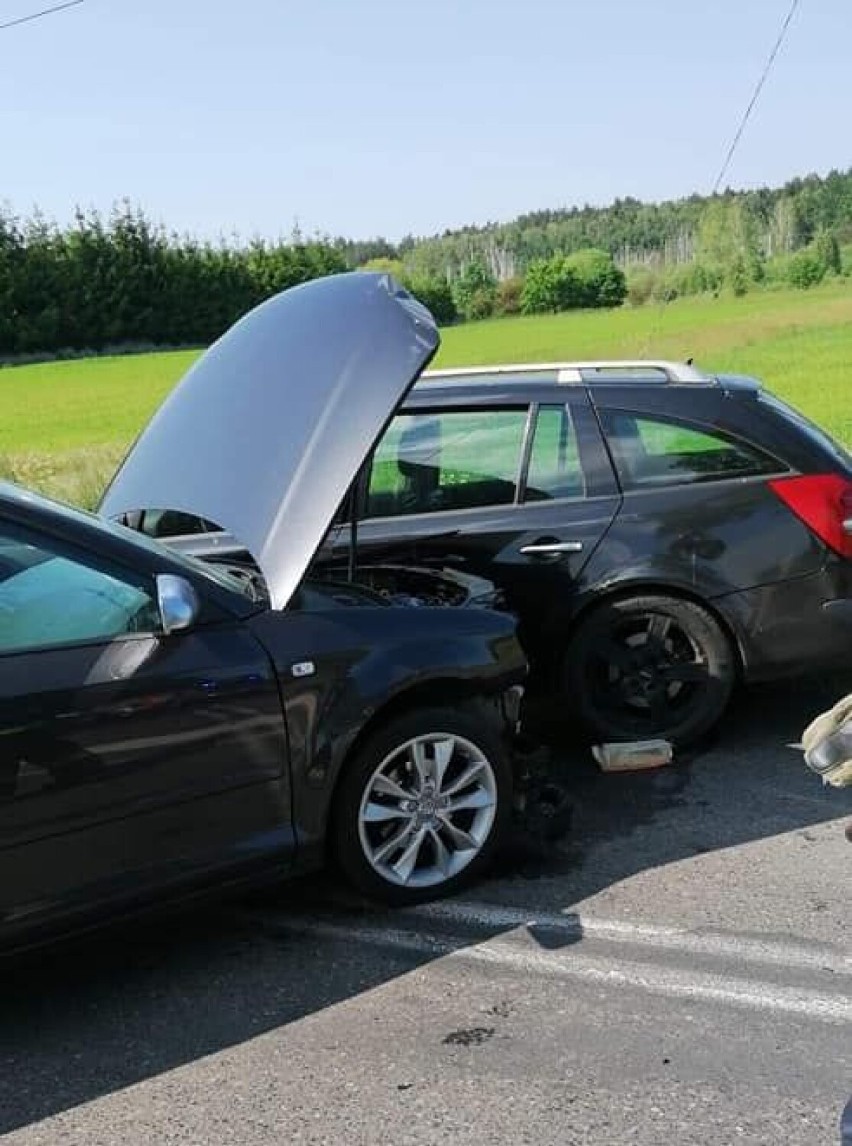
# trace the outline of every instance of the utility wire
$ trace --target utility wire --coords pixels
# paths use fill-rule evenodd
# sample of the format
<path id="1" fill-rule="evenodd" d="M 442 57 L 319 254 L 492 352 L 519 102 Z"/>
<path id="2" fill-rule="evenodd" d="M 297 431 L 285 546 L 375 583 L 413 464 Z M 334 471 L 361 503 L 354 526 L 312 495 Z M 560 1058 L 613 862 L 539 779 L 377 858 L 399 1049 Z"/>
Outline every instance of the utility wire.
<path id="1" fill-rule="evenodd" d="M 724 178 L 748 121 L 784 40 L 791 21 L 801 0 L 793 0 L 775 43 L 730 145 L 726 156 L 713 187 L 712 194 L 716 194 Z M 660 302 L 655 323 L 650 330 L 645 345 L 648 349 L 642 353 L 650 353 L 653 342 L 659 332 L 668 303 L 664 297 Z"/>
<path id="2" fill-rule="evenodd" d="M 0 31 L 19 25 L 36 20 L 42 17 L 82 4 L 85 0 L 66 0 L 66 2 L 58 4 L 43 10 L 0 24 Z"/>
<path id="3" fill-rule="evenodd" d="M 727 171 L 741 137 L 771 69 L 784 40 L 791 21 L 799 4 L 800 0 L 792 0 L 791 6 L 783 23 L 779 34 L 739 125 L 713 187 L 713 194 L 716 194 Z"/>

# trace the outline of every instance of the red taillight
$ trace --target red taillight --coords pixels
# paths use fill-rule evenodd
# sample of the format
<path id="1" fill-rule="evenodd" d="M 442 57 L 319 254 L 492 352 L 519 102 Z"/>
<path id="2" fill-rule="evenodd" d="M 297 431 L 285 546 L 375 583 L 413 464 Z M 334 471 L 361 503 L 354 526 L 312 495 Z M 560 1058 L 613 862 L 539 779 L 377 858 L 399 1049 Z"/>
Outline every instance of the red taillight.
<path id="1" fill-rule="evenodd" d="M 841 556 L 852 559 L 852 481 L 837 474 L 801 476 L 771 480 L 768 484 L 776 495 L 829 547 Z"/>

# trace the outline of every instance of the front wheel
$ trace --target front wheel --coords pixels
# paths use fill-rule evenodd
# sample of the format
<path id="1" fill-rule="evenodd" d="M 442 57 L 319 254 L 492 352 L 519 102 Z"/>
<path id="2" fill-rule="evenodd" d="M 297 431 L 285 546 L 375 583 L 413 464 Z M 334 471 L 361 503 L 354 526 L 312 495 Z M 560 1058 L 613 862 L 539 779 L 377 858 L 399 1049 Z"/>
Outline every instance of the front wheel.
<path id="1" fill-rule="evenodd" d="M 730 640 L 712 615 L 697 603 L 663 595 L 645 595 L 608 601 L 594 608 L 581 620 L 569 644 L 564 664 L 563 683 L 569 703 L 591 734 L 602 741 L 624 741 L 663 738 L 680 747 L 695 742 L 717 723 L 727 706 L 736 678 L 736 663 Z"/>
<path id="2" fill-rule="evenodd" d="M 336 798 L 332 824 L 332 843 L 341 872 L 364 894 L 395 905 L 413 904 L 452 893 L 481 875 L 493 859 L 507 825 L 511 804 L 511 769 L 506 750 L 488 719 L 471 711 L 432 706 L 400 715 L 370 736 L 347 765 Z"/>

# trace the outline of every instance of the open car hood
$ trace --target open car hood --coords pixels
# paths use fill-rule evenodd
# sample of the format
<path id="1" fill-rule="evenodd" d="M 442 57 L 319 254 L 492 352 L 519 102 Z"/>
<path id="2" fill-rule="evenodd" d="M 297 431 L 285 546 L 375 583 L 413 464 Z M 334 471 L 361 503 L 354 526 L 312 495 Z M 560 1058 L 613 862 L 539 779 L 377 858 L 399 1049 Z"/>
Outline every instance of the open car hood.
<path id="1" fill-rule="evenodd" d="M 133 446 L 101 501 L 100 514 L 113 518 L 143 510 L 166 509 L 182 511 L 213 522 L 239 540 L 254 557 L 266 581 L 273 607 L 284 608 L 302 579 L 356 473 L 405 396 L 438 347 L 439 337 L 431 314 L 387 274 L 356 272 L 315 280 L 276 295 L 245 315 L 202 355 L 167 398 Z"/>

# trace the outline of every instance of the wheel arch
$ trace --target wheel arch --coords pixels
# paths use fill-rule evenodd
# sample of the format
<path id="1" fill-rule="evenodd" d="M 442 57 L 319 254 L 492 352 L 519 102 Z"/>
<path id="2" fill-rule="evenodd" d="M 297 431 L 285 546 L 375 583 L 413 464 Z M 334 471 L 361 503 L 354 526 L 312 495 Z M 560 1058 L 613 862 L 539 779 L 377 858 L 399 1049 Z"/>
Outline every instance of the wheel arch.
<path id="1" fill-rule="evenodd" d="M 748 659 L 742 635 L 733 621 L 715 602 L 679 584 L 675 584 L 652 578 L 617 583 L 603 591 L 599 591 L 584 602 L 578 611 L 571 616 L 566 632 L 566 642 L 570 642 L 582 622 L 599 607 L 618 601 L 640 596 L 657 596 L 675 598 L 703 608 L 716 622 L 728 640 L 734 655 L 737 681 L 741 682 L 746 676 Z"/>
<path id="2" fill-rule="evenodd" d="M 337 762 L 332 783 L 329 787 L 327 803 L 329 825 L 335 817 L 338 797 L 347 764 L 382 725 L 419 709 L 449 706 L 454 708 L 477 709 L 481 712 L 489 710 L 488 699 L 474 683 L 457 677 L 447 676 L 412 684 L 390 698 L 374 711 L 354 735 Z M 325 851 L 329 848 L 332 835 L 332 831 L 326 832 Z M 495 707 L 495 725 L 497 720 L 497 711 Z"/>
<path id="3" fill-rule="evenodd" d="M 488 711 L 487 696 L 466 693 L 447 689 L 440 679 L 427 688 L 414 687 L 375 714 L 380 723 L 365 727 L 344 756 L 335 783 L 325 847 L 327 860 L 332 861 L 356 891 L 390 905 L 405 906 L 447 895 L 486 872 L 505 837 L 511 819 L 513 781 L 511 758 L 499 735 L 499 722 L 483 719 L 482 713 Z M 453 830 L 443 840 L 443 858 L 428 847 L 422 852 L 429 827 L 416 821 L 403 828 L 403 845 L 392 833 L 390 842 L 381 824 L 378 837 L 363 832 L 370 817 L 363 817 L 363 808 L 378 768 L 403 762 L 406 769 L 411 767 L 405 746 L 413 739 L 437 734 L 454 737 L 452 754 L 456 767 L 466 768 L 467 751 L 473 751 L 478 761 L 464 785 L 487 785 L 488 797 L 484 802 L 464 803 L 454 811 L 449 801 L 439 816 L 452 819 L 461 814 L 461 841 Z M 394 849 L 401 845 L 414 866 L 424 859 L 426 880 L 409 883 L 412 867 L 397 880 L 374 849 L 388 841 Z M 412 820 L 418 809 L 400 805 L 400 813 Z M 432 810 L 430 822 L 437 841 L 441 830 Z M 413 853 L 404 832 L 414 826 Z M 466 744 L 458 761 L 458 740 Z M 446 866 L 451 855 L 454 867 Z M 397 795 L 404 802 L 405 791 Z"/>

